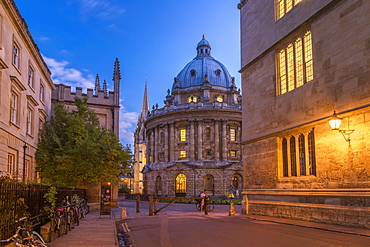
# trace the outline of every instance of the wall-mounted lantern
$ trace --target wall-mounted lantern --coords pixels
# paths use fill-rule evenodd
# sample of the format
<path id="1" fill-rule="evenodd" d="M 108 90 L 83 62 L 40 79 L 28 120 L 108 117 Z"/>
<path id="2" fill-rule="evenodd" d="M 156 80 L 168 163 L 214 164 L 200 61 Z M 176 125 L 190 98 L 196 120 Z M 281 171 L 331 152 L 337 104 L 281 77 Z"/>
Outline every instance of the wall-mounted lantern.
<path id="1" fill-rule="evenodd" d="M 340 129 L 341 121 L 342 123 L 342 118 L 339 118 L 334 110 L 334 113 L 330 119 L 328 121 L 333 131 L 334 130 L 338 130 L 343 136 L 347 142 L 350 142 L 350 136 L 354 131 L 354 129 Z"/>

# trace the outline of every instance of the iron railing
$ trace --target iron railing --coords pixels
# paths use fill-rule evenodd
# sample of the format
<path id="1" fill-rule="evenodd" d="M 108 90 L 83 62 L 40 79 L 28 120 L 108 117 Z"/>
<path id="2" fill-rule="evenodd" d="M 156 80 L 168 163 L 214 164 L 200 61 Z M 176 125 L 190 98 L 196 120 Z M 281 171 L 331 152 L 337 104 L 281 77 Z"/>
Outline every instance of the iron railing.
<path id="1" fill-rule="evenodd" d="M 0 178 L 0 239 L 5 239 L 13 235 L 17 226 L 16 220 L 26 216 L 31 217 L 37 217 L 40 221 L 39 227 L 47 221 L 46 215 L 44 214 L 44 207 L 48 205 L 43 196 L 49 191 L 50 186 L 40 185 L 39 184 L 33 185 L 25 184 L 21 182 L 7 178 Z M 86 199 L 86 192 L 84 189 L 60 187 L 57 187 L 56 201 L 56 205 L 62 205 L 63 201 L 66 197 L 70 198 L 75 194 Z"/>

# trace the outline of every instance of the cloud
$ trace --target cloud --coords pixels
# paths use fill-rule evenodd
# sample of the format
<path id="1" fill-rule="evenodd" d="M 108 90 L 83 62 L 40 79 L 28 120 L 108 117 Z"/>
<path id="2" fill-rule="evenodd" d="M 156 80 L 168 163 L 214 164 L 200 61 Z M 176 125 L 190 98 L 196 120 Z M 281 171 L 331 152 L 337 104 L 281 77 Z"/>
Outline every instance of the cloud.
<path id="1" fill-rule="evenodd" d="M 84 18 L 85 17 L 93 16 L 95 17 L 106 21 L 114 19 L 122 15 L 125 11 L 119 4 L 114 4 L 112 0 L 79 0 L 80 7 L 80 11 Z"/>
<path id="2" fill-rule="evenodd" d="M 58 61 L 54 59 L 43 56 L 44 60 L 48 66 L 51 71 L 52 75 L 52 79 L 55 84 L 65 84 L 74 87 L 81 87 L 85 90 L 88 88 L 94 88 L 95 83 L 95 79 L 94 75 L 90 74 L 85 75 L 80 71 L 76 69 L 67 67 L 70 62 L 64 61 Z"/>
<path id="3" fill-rule="evenodd" d="M 119 135 L 121 143 L 126 144 L 133 144 L 133 137 L 138 117 L 139 114 L 135 112 L 128 112 L 123 105 L 121 105 L 120 112 L 119 131 Z"/>

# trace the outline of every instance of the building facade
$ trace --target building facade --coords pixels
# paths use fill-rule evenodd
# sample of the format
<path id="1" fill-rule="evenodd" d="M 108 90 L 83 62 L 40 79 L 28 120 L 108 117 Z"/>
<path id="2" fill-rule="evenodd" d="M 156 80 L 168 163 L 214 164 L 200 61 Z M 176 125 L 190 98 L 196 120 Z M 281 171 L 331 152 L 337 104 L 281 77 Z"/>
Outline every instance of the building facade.
<path id="1" fill-rule="evenodd" d="M 147 141 L 146 130 L 144 124 L 146 117 L 150 111 L 149 101 L 148 97 L 147 84 L 145 84 L 143 101 L 142 106 L 142 110 L 137 123 L 134 135 L 134 159 L 135 163 L 133 166 L 133 172 L 132 193 L 137 194 L 142 194 L 144 186 L 143 181 L 143 176 L 142 171 L 145 165 L 147 164 L 146 159 L 146 153 Z"/>
<path id="2" fill-rule="evenodd" d="M 243 99 L 243 133 L 242 137 L 244 174 L 243 209 L 246 213 L 370 228 L 370 163 L 369 158 L 370 136 L 369 132 L 370 118 L 370 2 L 358 0 L 268 0 L 252 1 L 244 0 L 238 5 L 241 15 L 241 51 Z M 342 126 L 333 130 L 327 122 L 333 117 L 334 110 L 342 122 Z"/>
<path id="3" fill-rule="evenodd" d="M 145 130 L 146 153 L 146 164 L 143 169 L 143 193 L 161 196 L 197 196 L 204 190 L 209 196 L 220 197 L 230 196 L 230 190 L 237 195 L 242 186 L 241 142 L 241 95 L 228 71 L 225 66 L 211 56 L 211 47 L 208 41 L 204 38 L 197 45 L 197 56 L 185 66 L 175 78 L 172 86 L 172 90 L 168 89 L 164 108 L 158 108 L 158 104 L 145 114 L 144 126 Z"/>
<path id="4" fill-rule="evenodd" d="M 108 91 L 106 81 L 104 80 L 102 88 L 101 85 L 99 75 L 96 76 L 94 89 L 87 89 L 86 93 L 83 93 L 81 87 L 77 87 L 75 92 L 71 92 L 71 87 L 63 84 L 55 84 L 55 90 L 52 91 L 52 100 L 55 102 L 63 102 L 68 110 L 76 110 L 75 99 L 76 97 L 81 98 L 87 98 L 87 106 L 94 111 L 98 118 L 101 126 L 115 133 L 118 138 L 119 136 L 119 111 L 120 107 L 119 103 L 120 87 L 120 82 L 121 78 L 120 71 L 120 65 L 117 58 L 114 65 L 113 79 L 114 87 L 114 91 Z M 85 188 L 90 202 L 100 202 L 105 201 L 101 198 L 110 198 L 112 203 L 117 203 L 118 199 L 118 188 L 116 185 L 112 185 L 109 181 L 102 181 L 101 184 L 87 184 L 83 183 L 76 185 L 80 188 Z"/>
<path id="5" fill-rule="evenodd" d="M 37 180 L 35 157 L 39 131 L 51 115 L 51 92 L 55 87 L 51 79 L 51 74 L 42 57 L 29 31 L 26 23 L 20 14 L 13 0 L 1 0 L 0 5 L 0 113 L 0 176 L 9 176 L 24 181 Z"/>

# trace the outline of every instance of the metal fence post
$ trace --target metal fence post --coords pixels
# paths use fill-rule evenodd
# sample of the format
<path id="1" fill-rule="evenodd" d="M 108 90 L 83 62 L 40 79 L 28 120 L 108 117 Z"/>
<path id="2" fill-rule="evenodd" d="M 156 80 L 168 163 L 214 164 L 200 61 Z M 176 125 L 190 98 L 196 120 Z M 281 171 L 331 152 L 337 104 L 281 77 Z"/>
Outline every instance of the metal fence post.
<path id="1" fill-rule="evenodd" d="M 149 216 L 152 216 L 153 214 L 153 197 L 151 194 L 149 197 Z"/>
<path id="2" fill-rule="evenodd" d="M 136 213 L 140 213 L 140 194 L 138 194 L 136 198 Z"/>

